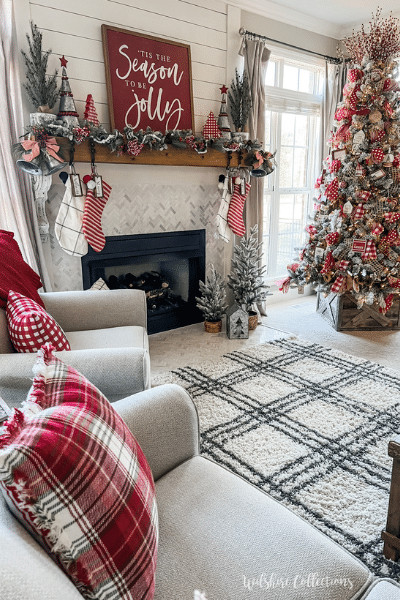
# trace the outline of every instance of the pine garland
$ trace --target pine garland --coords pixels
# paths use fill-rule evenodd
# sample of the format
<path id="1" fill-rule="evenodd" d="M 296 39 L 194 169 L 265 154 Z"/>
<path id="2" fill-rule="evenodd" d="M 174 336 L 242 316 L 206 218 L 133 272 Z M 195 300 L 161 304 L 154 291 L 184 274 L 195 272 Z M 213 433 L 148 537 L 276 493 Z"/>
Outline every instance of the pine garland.
<path id="1" fill-rule="evenodd" d="M 206 282 L 199 281 L 199 285 L 201 296 L 195 298 L 197 302 L 196 306 L 203 312 L 205 320 L 209 322 L 215 322 L 220 321 L 227 308 L 225 304 L 226 297 L 226 293 L 223 279 L 220 273 L 216 272 L 214 265 L 210 265 L 210 275 L 206 278 Z"/>
<path id="2" fill-rule="evenodd" d="M 21 50 L 25 62 L 27 82 L 23 85 L 26 91 L 29 99 L 36 108 L 43 106 L 53 107 L 58 99 L 57 76 L 58 71 L 56 69 L 54 75 L 46 76 L 48 60 L 52 50 L 42 51 L 42 34 L 36 25 L 31 21 L 31 37 L 26 33 L 29 49 L 29 54 Z"/>
<path id="3" fill-rule="evenodd" d="M 232 81 L 228 95 L 229 102 L 228 107 L 232 121 L 237 131 L 243 131 L 244 127 L 245 127 L 249 117 L 251 106 L 251 101 L 249 84 L 247 74 L 245 72 L 241 78 L 236 68 L 235 73 L 235 77 Z"/>
<path id="4" fill-rule="evenodd" d="M 258 227 L 256 224 L 250 231 L 249 237 L 242 237 L 239 245 L 235 245 L 233 252 L 232 265 L 232 269 L 230 274 L 228 274 L 228 286 L 233 292 L 236 303 L 240 306 L 245 305 L 245 309 L 248 311 L 252 310 L 252 306 L 266 299 L 268 292 L 268 287 L 264 282 L 263 278 L 266 268 L 265 266 L 260 266 L 262 250 L 262 242 L 258 242 Z"/>

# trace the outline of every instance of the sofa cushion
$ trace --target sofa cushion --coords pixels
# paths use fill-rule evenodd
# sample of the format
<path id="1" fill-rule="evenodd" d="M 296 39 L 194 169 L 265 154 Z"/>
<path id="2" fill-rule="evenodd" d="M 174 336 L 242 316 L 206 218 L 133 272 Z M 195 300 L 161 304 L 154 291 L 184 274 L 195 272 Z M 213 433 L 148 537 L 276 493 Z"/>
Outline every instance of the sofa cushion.
<path id="1" fill-rule="evenodd" d="M 148 350 L 148 338 L 145 328 L 138 326 L 126 326 L 120 327 L 81 331 L 71 331 L 65 332 L 72 350 L 103 348 L 136 347 Z"/>
<path id="2" fill-rule="evenodd" d="M 34 370 L 36 374 L 23 412 L 17 410 L 0 439 L 0 484 L 10 508 L 39 539 L 73 581 L 83 596 L 92 599 L 121 600 L 125 599 L 152 600 L 154 593 L 154 582 L 157 551 L 157 512 L 151 471 L 139 445 L 125 424 L 102 394 L 76 370 L 68 367 L 53 355 L 51 345 L 47 343 L 38 354 L 38 360 Z"/>
<path id="3" fill-rule="evenodd" d="M 10 512 L 0 494 L 0 532 L 1 548 L 0 575 L 1 587 L 0 596 L 1 600 L 56 600 L 82 600 L 82 596 L 71 581 L 32 536 L 17 520 Z"/>
<path id="4" fill-rule="evenodd" d="M 400 585 L 396 582 L 387 579 L 383 579 L 375 582 L 373 585 L 362 598 L 362 600 L 400 600 Z"/>
<path id="5" fill-rule="evenodd" d="M 267 495 L 230 472 L 203 457 L 195 457 L 182 464 L 158 480 L 156 484 L 160 534 L 156 593 L 155 600 L 192 598 L 194 589 L 204 591 L 208 600 L 234 599 L 241 600 L 345 600 L 357 598 L 370 581 L 371 575 L 363 564 L 320 532 Z"/>
<path id="6" fill-rule="evenodd" d="M 70 350 L 70 345 L 62 330 L 55 320 L 39 305 L 33 300 L 13 291 L 9 291 L 6 313 L 9 333 L 11 341 L 17 352 L 29 353 L 36 352 L 47 342 L 51 342 L 56 350 Z"/>
<path id="7" fill-rule="evenodd" d="M 0 230 L 0 308 L 5 308 L 7 301 L 8 294 L 11 289 L 24 295 L 36 301 L 40 306 L 45 307 L 37 291 L 42 285 L 39 275 L 25 262 L 17 242 L 14 238 L 14 233 L 3 230 Z"/>
<path id="8" fill-rule="evenodd" d="M 9 335 L 6 315 L 6 311 L 0 308 L 0 354 L 6 354 L 16 352 L 11 342 Z"/>

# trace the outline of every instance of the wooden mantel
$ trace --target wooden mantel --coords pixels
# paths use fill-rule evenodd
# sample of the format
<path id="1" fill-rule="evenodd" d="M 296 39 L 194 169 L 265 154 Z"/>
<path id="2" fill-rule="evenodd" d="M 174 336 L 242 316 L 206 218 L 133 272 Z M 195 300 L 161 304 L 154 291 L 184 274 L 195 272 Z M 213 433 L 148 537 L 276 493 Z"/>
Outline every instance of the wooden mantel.
<path id="1" fill-rule="evenodd" d="M 190 149 L 182 149 L 169 145 L 167 149 L 162 151 L 158 150 L 143 149 L 139 156 L 133 157 L 126 154 L 119 156 L 109 150 L 107 146 L 96 143 L 95 148 L 96 151 L 95 158 L 96 163 L 103 163 L 126 164 L 181 166 L 226 168 L 228 164 L 228 156 L 226 152 L 209 148 L 206 154 L 199 154 Z M 88 140 L 79 144 L 75 145 L 75 154 L 74 158 L 75 162 L 90 162 L 90 153 Z M 57 141 L 63 153 L 64 159 L 68 162 L 70 144 L 68 139 L 59 137 Z M 232 152 L 231 167 L 238 167 L 238 152 Z"/>

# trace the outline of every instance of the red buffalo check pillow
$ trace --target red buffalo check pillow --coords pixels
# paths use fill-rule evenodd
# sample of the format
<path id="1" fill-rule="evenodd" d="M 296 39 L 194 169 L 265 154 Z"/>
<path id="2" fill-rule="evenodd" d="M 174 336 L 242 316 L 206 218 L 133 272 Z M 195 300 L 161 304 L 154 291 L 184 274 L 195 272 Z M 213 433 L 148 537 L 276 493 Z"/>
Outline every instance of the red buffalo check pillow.
<path id="1" fill-rule="evenodd" d="M 9 291 L 6 312 L 9 335 L 12 343 L 17 352 L 29 353 L 30 352 L 36 352 L 47 342 L 51 342 L 56 350 L 70 350 L 70 346 L 63 331 L 54 319 L 40 306 L 35 301 L 15 292 Z"/>
<path id="2" fill-rule="evenodd" d="M 153 479 L 148 463 L 139 445 L 123 421 L 100 391 L 78 372 L 55 357 L 50 344 L 46 344 L 38 354 L 34 381 L 22 411 L 16 409 L 14 417 L 7 422 L 4 433 L 0 437 L 0 486 L 11 509 L 35 535 L 70 577 L 84 597 L 93 600 L 152 600 L 154 589 L 158 533 L 157 511 Z"/>

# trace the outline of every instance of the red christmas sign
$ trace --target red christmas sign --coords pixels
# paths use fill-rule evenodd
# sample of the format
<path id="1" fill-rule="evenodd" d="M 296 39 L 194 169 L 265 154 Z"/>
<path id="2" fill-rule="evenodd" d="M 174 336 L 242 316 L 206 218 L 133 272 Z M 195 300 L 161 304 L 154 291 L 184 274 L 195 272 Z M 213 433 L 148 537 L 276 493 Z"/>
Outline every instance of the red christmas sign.
<path id="1" fill-rule="evenodd" d="M 126 125 L 136 130 L 148 128 L 164 132 L 168 130 L 183 129 L 193 129 L 193 111 L 190 46 L 102 24 L 103 46 L 111 126 L 122 131 Z"/>

